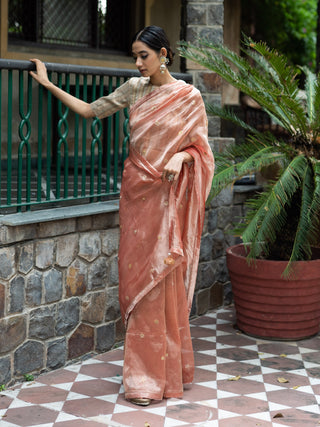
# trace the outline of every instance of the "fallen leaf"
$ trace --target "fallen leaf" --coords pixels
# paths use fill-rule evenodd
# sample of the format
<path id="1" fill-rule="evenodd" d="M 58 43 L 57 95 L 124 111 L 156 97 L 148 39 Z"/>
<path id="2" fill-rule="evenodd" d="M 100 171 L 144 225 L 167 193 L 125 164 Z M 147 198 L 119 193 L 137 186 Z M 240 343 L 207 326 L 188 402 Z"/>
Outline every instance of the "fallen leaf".
<path id="1" fill-rule="evenodd" d="M 229 378 L 228 381 L 238 381 L 241 377 L 239 374 L 238 376 Z"/>
<path id="2" fill-rule="evenodd" d="M 287 379 L 282 377 L 278 377 L 277 380 L 279 383 L 289 383 L 289 379 L 288 381 Z"/>
<path id="3" fill-rule="evenodd" d="M 144 425 L 146 426 L 144 427 L 151 427 L 149 423 L 147 422 L 146 421 Z"/>
<path id="4" fill-rule="evenodd" d="M 293 389 L 297 389 L 301 386 L 299 385 L 292 387 Z"/>
<path id="5" fill-rule="evenodd" d="M 274 415 L 273 418 L 283 418 L 284 417 L 282 413 L 278 413 Z"/>
<path id="6" fill-rule="evenodd" d="M 285 354 L 280 354 L 280 357 L 287 357 L 287 355 Z"/>

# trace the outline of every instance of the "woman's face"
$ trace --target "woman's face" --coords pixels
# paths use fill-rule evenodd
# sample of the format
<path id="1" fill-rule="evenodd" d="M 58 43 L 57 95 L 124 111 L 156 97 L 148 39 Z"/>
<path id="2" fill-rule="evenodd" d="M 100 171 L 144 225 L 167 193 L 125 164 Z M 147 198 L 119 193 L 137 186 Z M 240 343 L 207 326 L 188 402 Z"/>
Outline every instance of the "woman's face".
<path id="1" fill-rule="evenodd" d="M 157 52 L 150 48 L 144 43 L 140 41 L 135 41 L 132 46 L 132 54 L 135 61 L 136 66 L 140 72 L 143 77 L 151 77 L 156 73 L 160 73 L 160 53 L 158 54 Z"/>

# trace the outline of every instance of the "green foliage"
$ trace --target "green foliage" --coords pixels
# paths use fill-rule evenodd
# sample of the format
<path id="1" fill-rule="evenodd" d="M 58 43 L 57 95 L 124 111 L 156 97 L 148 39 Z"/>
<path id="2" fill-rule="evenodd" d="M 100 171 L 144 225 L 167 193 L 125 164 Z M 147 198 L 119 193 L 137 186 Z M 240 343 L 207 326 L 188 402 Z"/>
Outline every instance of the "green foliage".
<path id="1" fill-rule="evenodd" d="M 34 376 L 31 374 L 25 374 L 24 377 L 25 381 L 29 382 L 34 380 Z"/>
<path id="2" fill-rule="evenodd" d="M 232 85 L 255 100 L 260 106 L 283 131 L 280 137 L 270 131 L 263 132 L 249 126 L 228 110 L 207 104 L 207 112 L 231 121 L 245 129 L 247 135 L 246 142 L 230 147 L 222 154 L 215 154 L 217 167 L 212 185 L 211 198 L 216 196 L 224 188 L 233 184 L 241 177 L 261 171 L 265 167 L 274 166 L 278 171 L 273 181 L 268 184 L 258 196 L 248 202 L 248 210 L 246 216 L 234 231 L 246 243 L 251 244 L 248 259 L 263 258 L 286 260 L 288 264 L 284 274 L 289 277 L 294 261 L 311 259 L 312 245 L 319 244 L 320 184 L 320 125 L 318 120 L 320 111 L 320 77 L 312 73 L 309 68 L 292 66 L 286 56 L 269 47 L 263 42 L 256 42 L 245 36 L 242 43 L 242 56 L 239 56 L 224 46 L 212 44 L 206 40 L 200 40 L 197 45 L 182 42 L 180 48 L 181 55 L 215 72 Z M 305 88 L 302 94 L 298 86 L 302 72 L 304 76 Z"/>
<path id="3" fill-rule="evenodd" d="M 3 384 L 1 384 L 0 387 L 0 392 L 5 390 L 6 388 L 7 387 Z"/>
<path id="4" fill-rule="evenodd" d="M 316 56 L 316 38 L 317 16 L 317 0 L 241 0 L 242 14 L 242 28 L 245 33 L 250 35 L 257 40 L 264 40 L 271 47 L 283 52 L 291 63 L 299 65 L 306 65 L 314 69 Z"/>

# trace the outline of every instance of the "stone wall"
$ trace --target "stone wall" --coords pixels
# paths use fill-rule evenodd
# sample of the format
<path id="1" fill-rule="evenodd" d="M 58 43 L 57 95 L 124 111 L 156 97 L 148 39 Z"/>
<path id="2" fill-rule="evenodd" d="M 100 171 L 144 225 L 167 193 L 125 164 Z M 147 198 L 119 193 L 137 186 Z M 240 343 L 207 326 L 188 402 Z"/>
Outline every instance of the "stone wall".
<path id="1" fill-rule="evenodd" d="M 118 299 L 118 277 L 117 260 L 119 229 L 117 208 L 108 213 L 100 213 L 72 217 L 73 208 L 61 208 L 56 210 L 2 217 L 0 228 L 0 384 L 10 384 L 17 380 L 22 380 L 27 373 L 37 375 L 42 372 L 53 370 L 90 355 L 109 350 L 124 339 L 124 331 L 120 315 Z M 233 196 L 231 191 L 225 191 L 207 207 L 201 246 L 199 272 L 191 315 L 200 315 L 213 308 L 230 302 L 230 290 L 226 284 L 228 278 L 225 263 L 225 249 L 231 242 L 226 233 L 232 219 Z M 37 220 L 36 215 L 44 217 L 49 214 L 51 219 Z M 57 214 L 62 211 L 70 212 L 68 217 Z M 31 218 L 25 223 L 19 223 L 19 219 Z"/>
<path id="2" fill-rule="evenodd" d="M 118 213 L 114 212 L 54 221 L 55 210 L 51 210 L 52 221 L 12 226 L 2 225 L 0 229 L 1 242 L 0 253 L 0 385 L 9 383 L 16 379 L 22 379 L 26 373 L 38 373 L 63 366 L 79 357 L 108 350 L 123 339 L 123 331 L 118 302 L 118 281 L 117 258 L 119 230 L 118 225 Z"/>

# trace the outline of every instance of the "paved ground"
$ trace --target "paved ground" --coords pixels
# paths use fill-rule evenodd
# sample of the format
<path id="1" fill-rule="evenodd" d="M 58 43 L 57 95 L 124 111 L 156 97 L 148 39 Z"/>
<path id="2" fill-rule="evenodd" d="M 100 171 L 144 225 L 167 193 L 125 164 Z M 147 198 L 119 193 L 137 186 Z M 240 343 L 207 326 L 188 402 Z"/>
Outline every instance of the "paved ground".
<path id="1" fill-rule="evenodd" d="M 163 427 L 187 426 L 250 427 L 282 426 L 309 427 L 320 426 L 320 336 L 296 342 L 286 342 L 259 340 L 240 333 L 235 327 L 234 309 L 230 307 L 218 310 L 191 321 L 196 364 L 195 381 L 192 387 L 185 391 L 183 400 L 173 399 L 156 402 L 146 408 L 134 406 L 125 400 L 121 383 L 123 352 L 122 347 L 86 361 L 38 377 L 34 382 L 21 384 L 0 393 L 0 427 L 29 426 L 54 427 L 83 427 L 116 426 Z"/>

